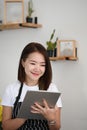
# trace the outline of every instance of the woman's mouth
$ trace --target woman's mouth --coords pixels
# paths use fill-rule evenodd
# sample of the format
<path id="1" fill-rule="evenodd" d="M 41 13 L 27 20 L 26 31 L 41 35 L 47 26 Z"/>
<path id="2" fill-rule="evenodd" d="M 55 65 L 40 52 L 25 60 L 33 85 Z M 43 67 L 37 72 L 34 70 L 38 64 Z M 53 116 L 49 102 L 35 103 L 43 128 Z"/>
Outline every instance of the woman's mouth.
<path id="1" fill-rule="evenodd" d="M 33 72 L 31 73 L 35 76 L 39 76 L 39 73 L 35 73 Z"/>

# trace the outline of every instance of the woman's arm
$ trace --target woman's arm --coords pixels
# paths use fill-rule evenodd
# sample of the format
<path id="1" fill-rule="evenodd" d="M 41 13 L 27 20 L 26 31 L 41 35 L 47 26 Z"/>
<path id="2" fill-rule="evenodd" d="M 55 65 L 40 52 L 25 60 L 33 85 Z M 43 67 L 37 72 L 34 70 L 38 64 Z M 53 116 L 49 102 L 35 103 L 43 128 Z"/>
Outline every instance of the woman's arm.
<path id="1" fill-rule="evenodd" d="M 3 110 L 2 121 L 2 126 L 3 130 L 14 130 L 18 129 L 21 125 L 23 125 L 26 120 L 24 119 L 18 118 L 12 119 L 12 108 L 11 107 L 3 106 Z"/>
<path id="2" fill-rule="evenodd" d="M 55 130 L 53 129 L 58 130 L 61 128 L 61 122 L 60 118 L 61 114 L 61 108 L 56 107 L 54 111 L 55 111 L 55 115 L 53 116 L 55 116 L 53 120 L 49 120 L 48 123 L 50 130 Z"/>
<path id="3" fill-rule="evenodd" d="M 49 107 L 45 99 L 43 101 L 43 106 L 39 105 L 37 102 L 33 105 L 35 106 L 31 106 L 31 112 L 34 113 L 40 113 L 41 114 L 47 119 L 50 130 L 59 130 L 61 126 L 60 115 L 61 117 L 61 108 L 59 108 L 56 106 L 53 108 L 49 108 Z"/>

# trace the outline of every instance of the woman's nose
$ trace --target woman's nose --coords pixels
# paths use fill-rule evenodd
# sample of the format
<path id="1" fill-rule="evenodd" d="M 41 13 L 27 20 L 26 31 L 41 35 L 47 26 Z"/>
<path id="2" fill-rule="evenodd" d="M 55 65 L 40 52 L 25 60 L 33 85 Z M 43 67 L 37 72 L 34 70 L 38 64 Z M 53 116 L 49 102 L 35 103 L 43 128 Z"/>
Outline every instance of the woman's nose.
<path id="1" fill-rule="evenodd" d="M 39 71 L 40 69 L 40 65 L 37 64 L 35 68 L 36 71 Z"/>

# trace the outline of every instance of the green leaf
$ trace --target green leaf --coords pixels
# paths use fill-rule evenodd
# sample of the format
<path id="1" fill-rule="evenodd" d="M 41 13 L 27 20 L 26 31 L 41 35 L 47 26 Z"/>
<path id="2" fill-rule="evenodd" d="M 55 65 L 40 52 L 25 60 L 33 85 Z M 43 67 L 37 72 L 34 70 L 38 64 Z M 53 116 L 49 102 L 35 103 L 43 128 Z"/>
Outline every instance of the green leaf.
<path id="1" fill-rule="evenodd" d="M 53 50 L 53 46 L 52 42 L 48 41 L 47 44 L 48 48 L 47 46 L 47 50 Z"/>
<path id="2" fill-rule="evenodd" d="M 56 38 L 55 42 L 52 42 L 53 36 L 54 38 L 55 30 L 56 29 L 54 29 L 51 35 L 50 40 L 46 42 L 47 46 L 47 50 L 54 50 L 56 48 L 58 37 Z"/>
<path id="3" fill-rule="evenodd" d="M 50 42 L 53 38 L 55 33 L 55 29 L 54 29 L 51 35 L 50 40 Z"/>
<path id="4" fill-rule="evenodd" d="M 33 1 L 31 0 L 28 2 L 28 15 L 30 18 L 33 12 L 34 12 L 33 7 Z"/>

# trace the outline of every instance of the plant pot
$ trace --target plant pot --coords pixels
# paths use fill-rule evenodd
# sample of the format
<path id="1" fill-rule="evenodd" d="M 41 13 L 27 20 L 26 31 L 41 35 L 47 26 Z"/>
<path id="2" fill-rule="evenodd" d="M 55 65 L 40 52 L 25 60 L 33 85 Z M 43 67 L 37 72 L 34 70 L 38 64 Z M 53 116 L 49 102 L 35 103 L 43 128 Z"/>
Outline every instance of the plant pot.
<path id="1" fill-rule="evenodd" d="M 49 57 L 53 57 L 53 50 L 47 50 L 48 55 Z"/>
<path id="2" fill-rule="evenodd" d="M 32 23 L 33 22 L 33 18 L 31 17 L 26 17 L 26 22 L 28 23 Z"/>

